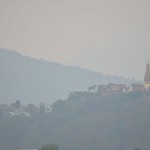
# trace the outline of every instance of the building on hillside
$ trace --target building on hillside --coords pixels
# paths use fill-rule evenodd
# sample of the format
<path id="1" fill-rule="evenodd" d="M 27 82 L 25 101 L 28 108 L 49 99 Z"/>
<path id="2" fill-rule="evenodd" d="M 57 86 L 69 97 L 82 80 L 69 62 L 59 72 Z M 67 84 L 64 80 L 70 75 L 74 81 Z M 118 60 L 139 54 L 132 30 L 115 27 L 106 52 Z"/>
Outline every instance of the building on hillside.
<path id="1" fill-rule="evenodd" d="M 144 86 L 146 90 L 150 90 L 150 64 L 148 62 L 146 65 L 146 71 L 144 77 Z"/>
<path id="2" fill-rule="evenodd" d="M 106 85 L 98 85 L 97 91 L 102 95 L 110 95 L 122 93 L 137 92 L 143 92 L 150 91 L 150 65 L 148 62 L 146 65 L 146 71 L 144 77 L 144 84 L 142 83 L 134 83 L 130 85 L 129 86 L 124 84 L 120 84 L 110 83 Z"/>
<path id="3" fill-rule="evenodd" d="M 124 84 L 120 84 L 110 83 L 106 85 L 98 85 L 98 92 L 102 94 L 103 95 L 108 95 L 120 93 L 126 93 L 128 89 L 126 85 Z"/>
<path id="4" fill-rule="evenodd" d="M 144 92 L 145 90 L 145 88 L 143 84 L 139 83 L 135 83 L 131 85 L 130 84 L 129 91 L 130 92 Z"/>

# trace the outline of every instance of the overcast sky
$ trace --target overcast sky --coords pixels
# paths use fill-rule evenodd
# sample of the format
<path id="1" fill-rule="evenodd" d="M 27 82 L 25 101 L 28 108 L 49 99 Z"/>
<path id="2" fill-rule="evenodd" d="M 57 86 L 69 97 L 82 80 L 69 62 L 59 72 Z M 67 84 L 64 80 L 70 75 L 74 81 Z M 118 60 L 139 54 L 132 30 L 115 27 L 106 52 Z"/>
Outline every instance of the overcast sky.
<path id="1" fill-rule="evenodd" d="M 6 48 L 11 50 L 15 50 L 25 55 L 28 55 L 37 58 L 43 58 L 52 61 L 63 63 L 63 64 L 79 66 L 100 72 L 104 74 L 115 74 L 138 79 L 142 79 L 145 71 L 145 64 L 150 57 L 150 0 L 0 0 L 0 48 Z"/>

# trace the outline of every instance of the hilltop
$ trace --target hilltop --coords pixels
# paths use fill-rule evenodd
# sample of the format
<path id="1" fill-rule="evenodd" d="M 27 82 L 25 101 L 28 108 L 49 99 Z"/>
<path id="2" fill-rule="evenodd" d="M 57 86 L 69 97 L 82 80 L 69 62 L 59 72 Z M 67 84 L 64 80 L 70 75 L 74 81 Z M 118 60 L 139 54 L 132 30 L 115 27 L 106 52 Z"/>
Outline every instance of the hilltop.
<path id="1" fill-rule="evenodd" d="M 85 149 L 90 150 L 95 150 L 99 149 L 106 150 L 110 149 L 113 150 L 131 150 L 138 146 L 142 150 L 150 150 L 149 140 L 150 138 L 150 121 L 149 117 L 150 111 L 150 92 L 139 92 L 119 93 L 114 95 L 110 95 L 102 96 L 98 91 L 92 92 L 84 91 L 86 92 L 76 92 L 70 93 L 66 100 L 58 100 L 52 104 L 52 111 L 45 114 L 44 111 L 37 111 L 36 107 L 29 105 L 26 107 L 28 112 L 32 112 L 30 116 L 21 115 L 7 116 L 0 115 L 0 149 L 9 150 L 15 147 L 30 148 L 36 148 L 48 143 L 57 143 L 61 150 L 81 150 Z M 11 105 L 10 108 L 13 109 L 20 106 L 18 105 Z"/>

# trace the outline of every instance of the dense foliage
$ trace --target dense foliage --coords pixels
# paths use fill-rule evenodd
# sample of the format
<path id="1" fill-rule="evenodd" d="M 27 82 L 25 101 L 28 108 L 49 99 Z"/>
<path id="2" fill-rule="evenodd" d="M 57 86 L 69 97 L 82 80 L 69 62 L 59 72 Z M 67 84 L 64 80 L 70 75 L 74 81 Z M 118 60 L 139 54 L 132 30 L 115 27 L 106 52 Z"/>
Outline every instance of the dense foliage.
<path id="1" fill-rule="evenodd" d="M 58 146 L 55 144 L 46 144 L 48 145 L 43 145 L 41 149 L 38 150 L 59 150 Z"/>
<path id="2" fill-rule="evenodd" d="M 129 150 L 133 149 L 137 147 L 142 150 L 150 150 L 150 146 L 149 142 L 150 136 L 150 93 L 146 93 L 132 92 L 132 93 L 102 96 L 97 92 L 75 92 L 70 94 L 67 100 L 59 100 L 52 104 L 52 112 L 47 113 L 42 115 L 32 115 L 27 117 L 25 116 L 16 116 L 12 117 L 0 118 L 0 149 L 7 150 L 12 149 L 16 147 L 27 148 L 39 148 L 43 145 L 50 143 L 57 143 L 61 150 L 95 150 L 99 149 L 106 150 L 110 149 L 113 150 Z"/>

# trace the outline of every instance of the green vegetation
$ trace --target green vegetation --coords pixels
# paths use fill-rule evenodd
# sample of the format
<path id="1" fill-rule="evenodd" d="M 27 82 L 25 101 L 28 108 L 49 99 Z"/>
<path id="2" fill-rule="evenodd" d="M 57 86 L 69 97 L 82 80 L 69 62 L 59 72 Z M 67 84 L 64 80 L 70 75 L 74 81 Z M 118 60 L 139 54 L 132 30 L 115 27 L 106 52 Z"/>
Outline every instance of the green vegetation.
<path id="1" fill-rule="evenodd" d="M 122 94 L 102 96 L 97 92 L 93 92 L 93 87 L 91 92 L 75 92 L 71 93 L 66 100 L 59 100 L 52 104 L 52 112 L 45 113 L 45 107 L 41 104 L 39 113 L 36 113 L 36 109 L 34 105 L 28 105 L 28 109 L 35 115 L 27 116 L 20 116 L 22 115 L 11 117 L 0 117 L 0 149 L 4 150 L 8 150 L 12 149 L 16 147 L 27 148 L 39 148 L 47 143 L 57 143 L 61 150 L 95 150 L 99 149 L 106 150 L 104 149 L 121 150 L 130 150 L 137 146 L 141 150 L 150 150 L 150 146 L 149 142 L 150 136 L 150 121 L 149 117 L 150 111 L 150 93 L 142 93 L 134 92 L 126 94 Z"/>
<path id="2" fill-rule="evenodd" d="M 141 150 L 139 148 L 135 148 L 132 150 Z"/>
<path id="3" fill-rule="evenodd" d="M 39 150 L 59 150 L 58 145 L 54 144 L 46 144 L 48 145 L 43 145 L 41 149 Z"/>

